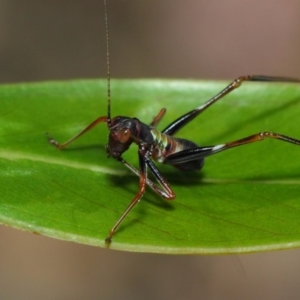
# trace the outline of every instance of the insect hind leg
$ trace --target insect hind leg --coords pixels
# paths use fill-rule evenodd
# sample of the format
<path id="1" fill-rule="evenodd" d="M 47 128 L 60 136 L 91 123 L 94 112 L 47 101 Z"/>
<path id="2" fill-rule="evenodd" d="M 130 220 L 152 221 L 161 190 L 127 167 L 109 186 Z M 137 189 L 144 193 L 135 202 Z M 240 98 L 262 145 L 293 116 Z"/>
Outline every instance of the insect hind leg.
<path id="1" fill-rule="evenodd" d="M 243 82 L 247 81 L 266 82 L 280 82 L 295 83 L 299 83 L 300 79 L 296 78 L 281 77 L 277 77 L 261 75 L 248 75 L 246 76 L 241 76 L 237 78 L 233 81 L 216 95 L 204 103 L 193 110 L 183 115 L 174 121 L 165 128 L 162 133 L 170 135 L 174 135 L 178 131 L 190 122 L 205 110 L 212 105 L 221 99 L 225 96 L 241 86 Z"/>
<path id="2" fill-rule="evenodd" d="M 261 132 L 235 141 L 234 141 L 223 144 L 212 146 L 194 148 L 181 151 L 171 155 L 166 158 L 165 162 L 171 164 L 185 163 L 190 161 L 194 161 L 203 158 L 220 152 L 234 147 L 241 146 L 246 144 L 265 140 L 267 138 L 272 138 L 287 142 L 293 144 L 300 146 L 300 140 L 277 133 L 271 132 Z"/>

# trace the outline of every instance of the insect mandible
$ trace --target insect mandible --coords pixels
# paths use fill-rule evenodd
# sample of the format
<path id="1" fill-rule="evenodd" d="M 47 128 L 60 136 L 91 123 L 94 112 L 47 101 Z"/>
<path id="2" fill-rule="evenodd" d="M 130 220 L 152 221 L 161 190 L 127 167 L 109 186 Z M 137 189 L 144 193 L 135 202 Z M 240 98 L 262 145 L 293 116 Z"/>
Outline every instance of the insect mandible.
<path id="1" fill-rule="evenodd" d="M 103 116 L 99 117 L 74 137 L 61 145 L 48 134 L 48 141 L 53 145 L 59 149 L 63 149 L 79 137 L 100 123 L 106 123 L 109 131 L 108 142 L 106 146 L 106 150 L 109 156 L 120 162 L 139 177 L 139 189 L 128 206 L 109 232 L 105 241 L 106 245 L 110 244 L 117 229 L 124 219 L 132 209 L 140 200 L 145 192 L 147 185 L 159 195 L 167 200 L 171 200 L 175 198 L 175 194 L 167 181 L 160 172 L 152 160 L 171 165 L 183 171 L 199 171 L 203 166 L 205 157 L 212 155 L 231 148 L 244 145 L 249 143 L 261 141 L 267 138 L 271 138 L 276 139 L 290 143 L 300 145 L 300 140 L 277 133 L 271 132 L 260 132 L 234 141 L 213 146 L 205 146 L 201 147 L 194 142 L 186 139 L 178 138 L 173 137 L 175 133 L 199 115 L 206 109 L 229 93 L 236 89 L 245 81 L 293 82 L 300 82 L 300 80 L 295 78 L 277 77 L 258 75 L 241 76 L 236 79 L 216 95 L 203 104 L 186 113 L 174 121 L 161 131 L 157 130 L 156 127 L 167 111 L 163 107 L 150 124 L 146 124 L 135 118 L 123 116 L 118 116 L 111 118 L 110 74 L 109 43 L 107 8 L 106 0 L 104 0 L 107 53 L 107 116 Z M 122 158 L 122 154 L 129 149 L 132 143 L 137 144 L 138 148 L 139 169 L 137 169 Z M 148 169 L 152 173 L 156 181 L 154 182 L 148 178 Z"/>

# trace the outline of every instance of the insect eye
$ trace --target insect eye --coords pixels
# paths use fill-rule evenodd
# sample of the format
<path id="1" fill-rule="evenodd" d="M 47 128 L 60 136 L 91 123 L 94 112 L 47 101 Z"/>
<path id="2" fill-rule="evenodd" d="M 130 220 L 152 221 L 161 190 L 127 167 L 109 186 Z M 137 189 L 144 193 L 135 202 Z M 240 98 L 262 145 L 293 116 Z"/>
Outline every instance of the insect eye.
<path id="1" fill-rule="evenodd" d="M 131 135 L 131 133 L 129 129 L 127 127 L 126 129 L 122 129 L 120 132 L 119 139 L 121 143 L 124 143 L 128 141 Z"/>

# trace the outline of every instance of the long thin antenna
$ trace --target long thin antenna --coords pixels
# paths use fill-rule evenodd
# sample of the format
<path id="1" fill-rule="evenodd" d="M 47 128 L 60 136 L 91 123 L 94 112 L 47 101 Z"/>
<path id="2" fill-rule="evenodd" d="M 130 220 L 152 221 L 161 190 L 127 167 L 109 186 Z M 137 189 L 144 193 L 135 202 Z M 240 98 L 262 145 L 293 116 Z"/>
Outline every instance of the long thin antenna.
<path id="1" fill-rule="evenodd" d="M 104 0 L 105 15 L 105 19 L 106 37 L 106 45 L 107 69 L 107 123 L 109 128 L 111 124 L 111 98 L 110 79 L 110 66 L 109 47 L 109 37 L 108 24 L 107 5 L 106 0 Z"/>

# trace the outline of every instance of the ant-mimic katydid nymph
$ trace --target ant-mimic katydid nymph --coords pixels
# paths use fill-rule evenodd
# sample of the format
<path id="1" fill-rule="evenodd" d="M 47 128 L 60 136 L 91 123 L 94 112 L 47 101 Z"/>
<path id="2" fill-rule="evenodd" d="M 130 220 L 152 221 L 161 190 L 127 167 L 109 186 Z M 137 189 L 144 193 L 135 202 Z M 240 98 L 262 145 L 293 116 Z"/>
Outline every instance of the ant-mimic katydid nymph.
<path id="1" fill-rule="evenodd" d="M 139 189 L 124 212 L 109 232 L 108 236 L 105 241 L 108 246 L 111 242 L 112 238 L 120 224 L 142 197 L 145 191 L 147 185 L 159 195 L 168 200 L 175 199 L 175 194 L 171 187 L 153 162 L 153 160 L 162 163 L 171 165 L 183 171 L 199 171 L 203 166 L 205 157 L 215 154 L 233 147 L 240 146 L 270 138 L 281 140 L 293 144 L 300 145 L 300 140 L 277 133 L 271 132 L 262 132 L 234 141 L 213 146 L 205 146 L 201 147 L 194 142 L 180 138 L 175 138 L 174 134 L 208 108 L 229 93 L 239 87 L 245 81 L 294 82 L 300 82 L 300 80 L 294 78 L 276 77 L 256 75 L 242 76 L 236 79 L 215 96 L 205 103 L 186 113 L 171 123 L 164 130 L 159 131 L 156 127 L 167 111 L 163 107 L 150 124 L 146 124 L 135 118 L 123 116 L 118 116 L 111 118 L 110 75 L 109 44 L 108 26 L 106 0 L 104 0 L 107 53 L 107 116 L 102 116 L 98 118 L 78 134 L 64 144 L 60 144 L 48 135 L 49 142 L 59 149 L 63 149 L 76 139 L 100 123 L 106 123 L 109 131 L 108 143 L 106 149 L 108 155 L 125 165 L 131 171 L 139 177 Z M 137 169 L 122 158 L 122 154 L 129 149 L 132 143 L 136 143 L 138 147 L 139 170 Z M 156 181 L 155 183 L 147 177 L 148 169 L 152 173 Z"/>

